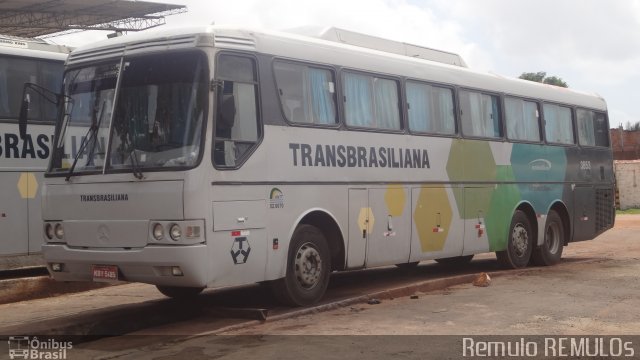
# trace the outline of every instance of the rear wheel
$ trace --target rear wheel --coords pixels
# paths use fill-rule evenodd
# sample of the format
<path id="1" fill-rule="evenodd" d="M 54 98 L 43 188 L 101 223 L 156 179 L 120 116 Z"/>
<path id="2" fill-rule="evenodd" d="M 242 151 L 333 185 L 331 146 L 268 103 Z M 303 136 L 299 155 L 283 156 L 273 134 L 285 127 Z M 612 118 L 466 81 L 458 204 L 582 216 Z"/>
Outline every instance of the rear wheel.
<path id="1" fill-rule="evenodd" d="M 286 274 L 284 278 L 275 281 L 273 285 L 274 294 L 279 301 L 285 304 L 295 306 L 303 306 L 312 304 L 320 300 L 324 294 L 328 285 L 331 266 L 328 245 L 321 231 L 313 225 L 299 225 L 294 232 L 289 248 Z"/>
<path id="2" fill-rule="evenodd" d="M 547 217 L 544 236 L 544 243 L 534 249 L 532 259 L 534 264 L 538 265 L 547 266 L 554 265 L 560 262 L 563 250 L 564 240 L 564 229 L 562 220 L 558 214 L 553 210 L 551 210 Z"/>
<path id="3" fill-rule="evenodd" d="M 156 285 L 157 289 L 163 294 L 168 297 L 176 299 L 187 299 L 194 298 L 203 291 L 204 288 L 200 287 L 184 287 L 168 286 L 164 286 Z"/>
<path id="4" fill-rule="evenodd" d="M 509 230 L 509 236 L 506 249 L 502 251 L 497 251 L 496 254 L 498 261 L 503 267 L 510 268 L 522 268 L 526 267 L 530 260 L 533 248 L 533 234 L 531 225 L 529 220 L 525 213 L 517 209 L 513 216 Z"/>
<path id="5" fill-rule="evenodd" d="M 464 256 L 460 256 L 444 258 L 435 259 L 435 261 L 442 265 L 451 266 L 460 266 L 468 264 L 472 259 L 473 259 L 474 255 L 468 255 Z"/>

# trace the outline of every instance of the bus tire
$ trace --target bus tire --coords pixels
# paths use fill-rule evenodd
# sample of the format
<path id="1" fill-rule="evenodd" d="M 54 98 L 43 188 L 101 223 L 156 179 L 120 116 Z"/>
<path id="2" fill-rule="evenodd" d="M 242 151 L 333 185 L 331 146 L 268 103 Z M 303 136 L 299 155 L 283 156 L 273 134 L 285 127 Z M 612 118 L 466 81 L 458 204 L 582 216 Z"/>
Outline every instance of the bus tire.
<path id="1" fill-rule="evenodd" d="M 460 256 L 452 257 L 435 259 L 436 262 L 442 265 L 449 266 L 462 266 L 467 264 L 473 259 L 474 255 L 473 254 L 471 255 Z"/>
<path id="2" fill-rule="evenodd" d="M 533 250 L 532 261 L 534 265 L 547 266 L 554 265 L 560 262 L 563 250 L 564 238 L 564 228 L 562 220 L 556 211 L 552 210 L 548 213 L 544 233 L 544 243 Z"/>
<path id="3" fill-rule="evenodd" d="M 331 261 L 327 242 L 321 231 L 315 226 L 304 224 L 297 227 L 293 234 L 288 253 L 286 274 L 284 278 L 275 281 L 273 285 L 274 294 L 278 301 L 284 304 L 292 306 L 304 306 L 313 304 L 320 300 L 326 291 L 330 277 Z"/>
<path id="4" fill-rule="evenodd" d="M 176 299 L 190 299 L 194 298 L 202 292 L 204 288 L 202 287 L 186 287 L 168 286 L 164 286 L 156 285 L 157 289 L 164 295 L 171 298 Z"/>
<path id="5" fill-rule="evenodd" d="M 506 268 L 523 268 L 527 266 L 530 260 L 533 249 L 533 231 L 529 220 L 526 214 L 520 210 L 516 210 L 513 216 L 509 229 L 507 245 L 507 249 L 496 252 L 496 256 L 500 265 Z"/>

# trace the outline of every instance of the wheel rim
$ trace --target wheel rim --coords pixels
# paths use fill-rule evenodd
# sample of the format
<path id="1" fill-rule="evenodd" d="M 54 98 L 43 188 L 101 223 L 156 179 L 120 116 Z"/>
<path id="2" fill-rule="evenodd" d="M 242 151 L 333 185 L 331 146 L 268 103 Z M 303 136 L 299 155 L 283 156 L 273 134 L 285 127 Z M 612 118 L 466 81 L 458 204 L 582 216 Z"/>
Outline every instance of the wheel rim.
<path id="1" fill-rule="evenodd" d="M 559 224 L 554 222 L 549 225 L 545 233 L 545 242 L 548 249 L 550 253 L 555 254 L 558 252 L 560 244 L 560 235 Z"/>
<path id="2" fill-rule="evenodd" d="M 512 247 L 517 257 L 522 257 L 526 255 L 529 245 L 528 236 L 528 232 L 525 226 L 521 223 L 517 223 L 514 227 L 511 234 L 512 242 Z"/>
<path id="3" fill-rule="evenodd" d="M 311 289 L 319 283 L 322 271 L 322 260 L 318 251 L 312 243 L 305 243 L 297 250 L 295 261 L 295 272 L 297 280 L 302 287 L 306 289 Z"/>

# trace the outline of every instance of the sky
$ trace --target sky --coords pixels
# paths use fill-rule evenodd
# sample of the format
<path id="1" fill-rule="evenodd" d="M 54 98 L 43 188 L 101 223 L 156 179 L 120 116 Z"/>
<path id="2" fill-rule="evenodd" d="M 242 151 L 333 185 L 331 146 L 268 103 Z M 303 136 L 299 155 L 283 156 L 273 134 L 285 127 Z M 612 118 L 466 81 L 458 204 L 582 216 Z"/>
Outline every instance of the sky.
<path id="1" fill-rule="evenodd" d="M 607 101 L 611 128 L 640 121 L 640 106 L 636 106 L 640 96 L 640 0 L 354 0 L 152 0 L 158 2 L 186 5 L 189 12 L 167 17 L 165 27 L 204 24 L 235 25 L 276 30 L 284 30 L 307 26 L 328 27 L 333 26 L 399 41 L 459 53 L 470 68 L 515 78 L 524 72 L 546 71 L 548 75 L 561 77 L 573 89 L 599 94 Z M 105 32 L 88 32 L 51 38 L 47 40 L 61 44 L 77 46 L 107 37 Z"/>

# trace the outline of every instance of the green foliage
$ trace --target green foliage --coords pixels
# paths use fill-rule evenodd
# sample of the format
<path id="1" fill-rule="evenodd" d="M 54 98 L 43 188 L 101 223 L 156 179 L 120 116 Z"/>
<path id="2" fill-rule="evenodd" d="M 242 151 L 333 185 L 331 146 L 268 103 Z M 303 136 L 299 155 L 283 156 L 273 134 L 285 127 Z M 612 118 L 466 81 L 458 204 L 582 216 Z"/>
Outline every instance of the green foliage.
<path id="1" fill-rule="evenodd" d="M 632 123 L 628 121 L 627 122 L 625 128 L 625 130 L 632 131 L 636 131 L 640 130 L 640 121 L 636 122 L 637 123 Z"/>
<path id="2" fill-rule="evenodd" d="M 525 72 L 520 75 L 519 78 L 522 79 L 537 82 L 543 83 L 556 86 L 568 88 L 568 84 L 560 78 L 556 76 L 549 76 L 548 78 L 546 72 L 528 72 L 530 73 Z"/>
<path id="3" fill-rule="evenodd" d="M 631 209 L 623 210 L 616 210 L 616 214 L 621 215 L 625 214 L 626 215 L 640 215 L 640 209 L 636 209 L 632 208 Z"/>
<path id="4" fill-rule="evenodd" d="M 560 78 L 555 76 L 550 76 L 552 77 L 546 77 L 543 81 L 543 83 L 547 84 L 561 87 L 568 88 L 568 84 Z"/>
<path id="5" fill-rule="evenodd" d="M 537 82 L 543 82 L 543 81 L 546 76 L 546 72 L 539 72 L 535 73 L 531 72 L 529 73 L 523 73 L 518 77 L 521 79 Z"/>

